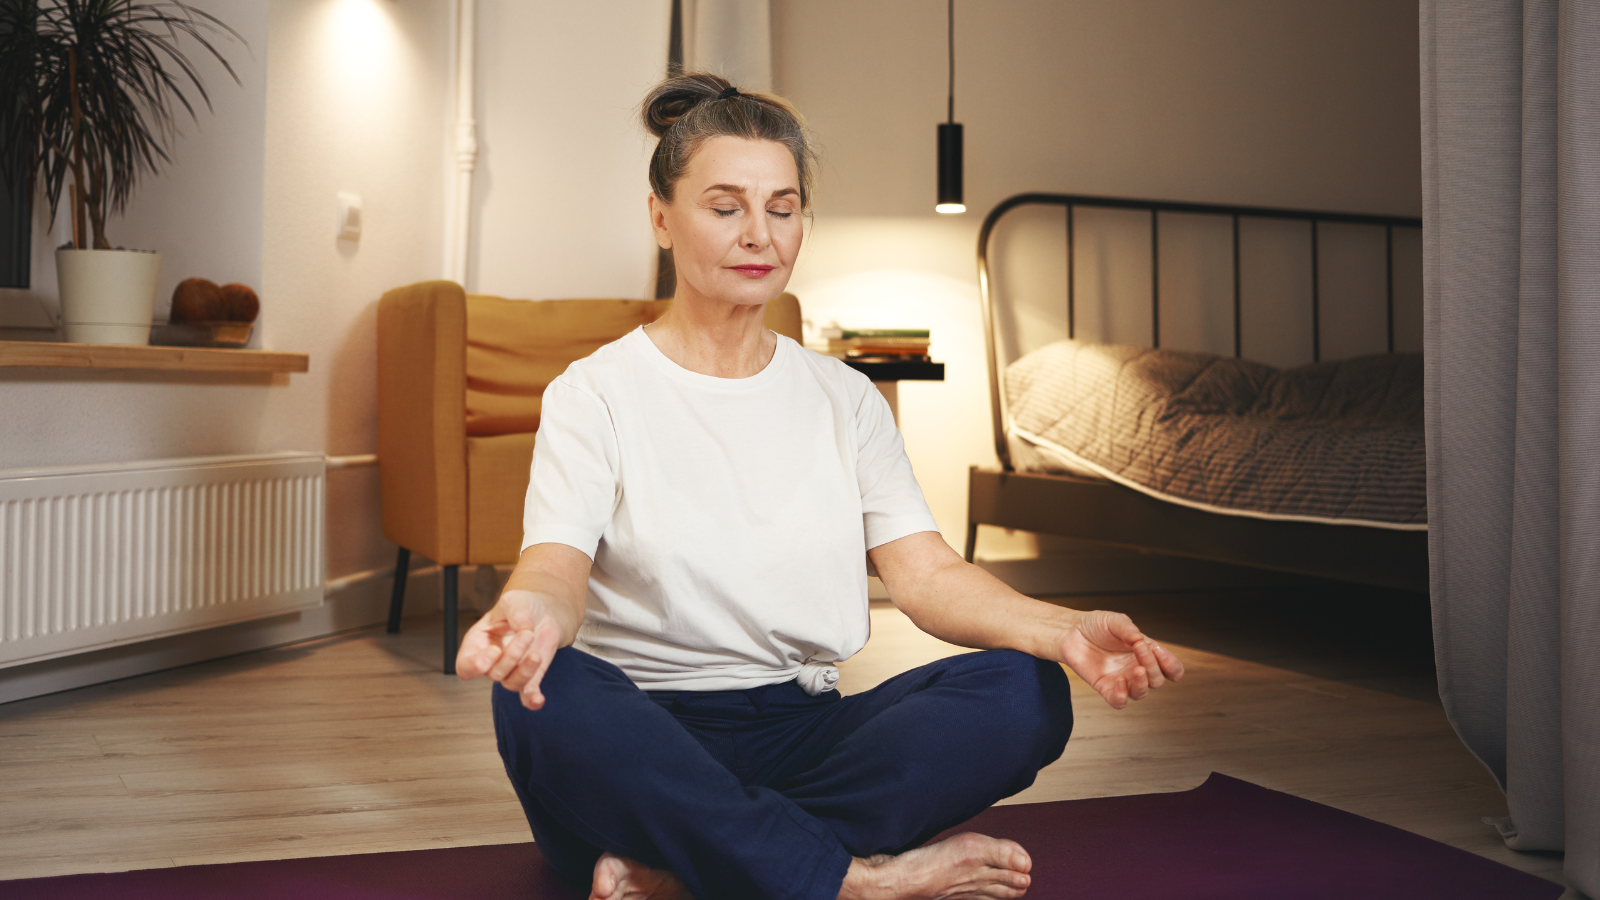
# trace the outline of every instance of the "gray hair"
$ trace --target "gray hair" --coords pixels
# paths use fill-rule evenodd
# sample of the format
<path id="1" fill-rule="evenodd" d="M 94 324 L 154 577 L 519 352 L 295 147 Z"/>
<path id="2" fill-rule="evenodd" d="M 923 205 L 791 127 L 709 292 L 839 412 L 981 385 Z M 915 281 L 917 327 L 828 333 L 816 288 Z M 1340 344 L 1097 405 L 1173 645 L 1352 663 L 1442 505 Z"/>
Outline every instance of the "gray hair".
<path id="1" fill-rule="evenodd" d="M 644 100 L 642 111 L 644 126 L 660 140 L 650 160 L 649 179 L 653 192 L 665 202 L 672 203 L 675 185 L 685 174 L 693 156 L 704 142 L 719 135 L 779 142 L 792 152 L 797 169 L 802 210 L 809 208 L 815 156 L 800 115 L 788 101 L 771 94 L 738 92 L 726 79 L 710 73 L 695 72 L 672 76 L 657 85 Z"/>

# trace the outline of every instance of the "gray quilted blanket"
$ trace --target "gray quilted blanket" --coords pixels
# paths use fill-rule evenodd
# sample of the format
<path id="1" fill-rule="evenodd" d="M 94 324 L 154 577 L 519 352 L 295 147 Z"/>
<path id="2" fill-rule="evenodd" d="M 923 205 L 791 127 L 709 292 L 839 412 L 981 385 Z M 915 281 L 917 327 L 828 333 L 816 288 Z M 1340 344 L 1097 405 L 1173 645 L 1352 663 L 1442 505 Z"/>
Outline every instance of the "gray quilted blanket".
<path id="1" fill-rule="evenodd" d="M 1037 350 L 1007 367 L 1005 381 L 1014 434 L 1053 457 L 1176 502 L 1266 517 L 1340 521 L 1416 529 L 1426 527 L 1421 357 L 1416 354 L 1378 355 L 1280 370 L 1258 363 L 1200 353 L 1061 341 Z"/>

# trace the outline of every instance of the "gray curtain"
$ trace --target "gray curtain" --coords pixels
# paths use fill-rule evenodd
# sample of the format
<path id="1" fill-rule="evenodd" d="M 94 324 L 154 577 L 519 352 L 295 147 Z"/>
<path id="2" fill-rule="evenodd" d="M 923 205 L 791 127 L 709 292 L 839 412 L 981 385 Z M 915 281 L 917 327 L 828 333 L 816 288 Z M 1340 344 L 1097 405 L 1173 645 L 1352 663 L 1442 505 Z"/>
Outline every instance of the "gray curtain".
<path id="1" fill-rule="evenodd" d="M 1458 735 L 1499 780 L 1511 814 L 1497 823 L 1508 845 L 1519 850 L 1565 850 L 1568 884 L 1590 896 L 1600 896 L 1600 453 L 1600 2 L 1541 0 L 1421 0 L 1425 292 L 1426 410 L 1432 597 L 1441 698 Z"/>

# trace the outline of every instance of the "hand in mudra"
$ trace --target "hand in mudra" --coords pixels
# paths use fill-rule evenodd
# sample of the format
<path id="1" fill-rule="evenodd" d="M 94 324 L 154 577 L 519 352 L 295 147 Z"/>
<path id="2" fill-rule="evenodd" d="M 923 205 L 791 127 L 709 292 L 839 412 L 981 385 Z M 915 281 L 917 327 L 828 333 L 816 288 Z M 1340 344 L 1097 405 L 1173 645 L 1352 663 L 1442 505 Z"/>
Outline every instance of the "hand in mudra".
<path id="1" fill-rule="evenodd" d="M 1174 655 L 1142 634 L 1127 615 L 1107 611 L 1084 612 L 1075 626 L 1060 641 L 1060 659 L 1089 684 L 1115 709 L 1124 709 L 1130 700 L 1143 699 L 1152 688 L 1159 687 L 1169 679 L 1175 681 L 1183 677 L 1184 667 Z"/>
<path id="2" fill-rule="evenodd" d="M 523 705 L 530 710 L 540 709 L 546 701 L 539 685 L 561 641 L 561 627 L 540 596 L 525 590 L 507 590 L 494 607 L 469 629 L 462 642 L 457 658 L 456 669 L 458 676 L 464 680 L 485 676 L 520 694 Z"/>

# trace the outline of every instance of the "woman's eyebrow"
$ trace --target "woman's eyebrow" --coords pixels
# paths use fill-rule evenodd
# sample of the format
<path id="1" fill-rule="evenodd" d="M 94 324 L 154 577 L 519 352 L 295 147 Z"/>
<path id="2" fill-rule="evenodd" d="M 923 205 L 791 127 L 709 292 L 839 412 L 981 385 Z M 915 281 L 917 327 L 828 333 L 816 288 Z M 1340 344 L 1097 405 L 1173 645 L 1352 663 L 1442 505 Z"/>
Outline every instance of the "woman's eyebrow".
<path id="1" fill-rule="evenodd" d="M 743 196 L 747 190 L 742 186 L 730 184 L 715 184 L 706 188 L 702 193 L 709 193 L 715 191 L 722 191 L 736 194 Z M 772 193 L 771 198 L 793 195 L 798 195 L 798 190 L 792 187 L 788 187 L 776 190 Z"/>

